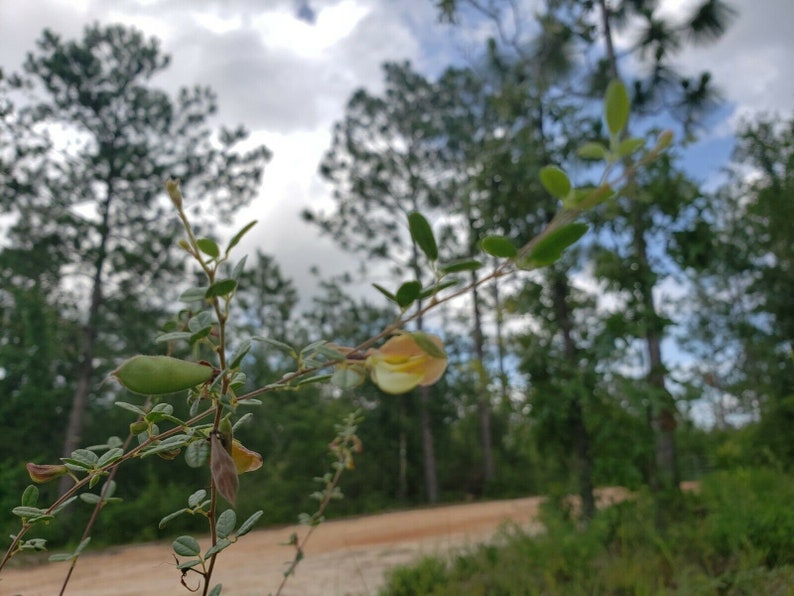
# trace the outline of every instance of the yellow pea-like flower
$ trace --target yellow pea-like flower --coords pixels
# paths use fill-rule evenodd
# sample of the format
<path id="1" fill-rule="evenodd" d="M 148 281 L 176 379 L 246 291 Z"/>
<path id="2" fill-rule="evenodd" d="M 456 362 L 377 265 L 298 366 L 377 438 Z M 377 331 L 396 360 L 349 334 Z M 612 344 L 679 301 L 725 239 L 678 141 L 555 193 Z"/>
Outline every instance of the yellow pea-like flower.
<path id="1" fill-rule="evenodd" d="M 393 394 L 399 394 L 407 392 L 418 386 L 432 385 L 440 379 L 447 367 L 447 357 L 440 337 L 419 332 L 399 334 L 388 340 L 381 348 L 370 350 L 366 360 L 366 364 L 372 380 L 382 391 Z"/>
<path id="2" fill-rule="evenodd" d="M 263 458 L 261 454 L 248 449 L 239 441 L 234 438 L 232 445 L 231 455 L 235 465 L 238 474 L 254 471 L 260 468 L 263 464 Z"/>

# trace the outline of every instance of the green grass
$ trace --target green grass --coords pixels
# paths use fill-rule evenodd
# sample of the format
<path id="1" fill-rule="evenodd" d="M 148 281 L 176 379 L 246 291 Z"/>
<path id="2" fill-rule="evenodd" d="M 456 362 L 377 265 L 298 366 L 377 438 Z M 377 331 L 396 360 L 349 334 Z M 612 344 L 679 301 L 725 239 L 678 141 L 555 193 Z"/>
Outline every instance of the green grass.
<path id="1" fill-rule="evenodd" d="M 494 542 L 448 558 L 431 557 L 392 571 L 381 594 L 390 596 L 413 595 L 473 595 L 574 594 L 635 595 L 677 594 L 785 595 L 794 593 L 794 479 L 769 470 L 756 469 L 713 474 L 702 481 L 700 494 L 687 494 L 661 513 L 648 493 L 640 493 L 635 499 L 601 511 L 584 531 L 568 514 L 550 506 L 542 513 L 547 532 L 535 538 L 514 527 L 503 530 Z"/>

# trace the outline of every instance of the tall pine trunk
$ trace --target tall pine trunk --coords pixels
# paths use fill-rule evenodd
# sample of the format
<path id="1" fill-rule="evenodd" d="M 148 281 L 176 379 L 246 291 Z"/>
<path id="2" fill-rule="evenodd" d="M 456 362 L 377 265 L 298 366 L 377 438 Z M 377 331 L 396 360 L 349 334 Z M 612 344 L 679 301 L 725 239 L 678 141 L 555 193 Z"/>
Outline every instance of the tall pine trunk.
<path id="1" fill-rule="evenodd" d="M 486 485 L 491 483 L 495 478 L 495 469 L 492 446 L 491 419 L 491 411 L 490 398 L 488 390 L 488 378 L 485 368 L 485 362 L 484 335 L 482 329 L 482 320 L 480 304 L 480 295 L 475 285 L 472 289 L 473 333 L 475 356 L 475 363 L 477 375 L 477 407 L 480 430 L 480 440 L 483 459 L 482 464 L 483 480 Z M 476 273 L 472 272 L 472 282 L 476 282 Z"/>
<path id="2" fill-rule="evenodd" d="M 631 226 L 633 237 L 634 256 L 640 268 L 641 276 L 640 290 L 645 326 L 645 335 L 644 339 L 648 366 L 646 374 L 646 380 L 653 391 L 650 421 L 654 437 L 655 464 L 649 479 L 651 488 L 655 491 L 678 490 L 678 477 L 675 438 L 676 420 L 676 408 L 674 399 L 666 388 L 666 373 L 661 354 L 661 339 L 660 318 L 657 313 L 653 297 L 654 283 L 651 278 L 645 234 L 647 228 L 640 204 L 634 201 L 631 208 Z M 616 79 L 620 79 L 617 57 L 614 47 L 611 23 L 611 15 L 605 0 L 598 0 L 602 21 L 603 33 L 611 76 Z M 625 188 L 632 189 L 633 181 L 629 180 Z M 628 135 L 628 130 L 624 130 L 624 135 Z"/>
<path id="3" fill-rule="evenodd" d="M 62 452 L 64 457 L 69 457 L 73 451 L 79 448 L 82 437 L 84 418 L 93 381 L 95 349 L 99 312 L 103 303 L 104 266 L 107 255 L 107 245 L 110 233 L 109 222 L 113 190 L 113 185 L 109 180 L 106 184 L 107 195 L 102 205 L 102 219 L 99 227 L 100 239 L 94 267 L 90 302 L 85 324 L 82 329 L 82 340 L 81 359 L 66 430 Z M 59 494 L 63 494 L 70 488 L 72 481 L 68 476 L 63 476 L 59 483 Z"/>
<path id="4" fill-rule="evenodd" d="M 582 391 L 587 390 L 578 384 L 568 406 L 568 424 L 573 434 L 574 457 L 576 464 L 577 481 L 582 505 L 582 516 L 588 520 L 593 518 L 596 508 L 593 481 L 593 461 L 590 436 L 585 423 Z M 557 321 L 563 341 L 564 357 L 570 370 L 576 370 L 577 366 L 576 348 L 572 334 L 573 323 L 568 303 L 570 288 L 567 276 L 564 272 L 555 272 L 552 287 Z"/>

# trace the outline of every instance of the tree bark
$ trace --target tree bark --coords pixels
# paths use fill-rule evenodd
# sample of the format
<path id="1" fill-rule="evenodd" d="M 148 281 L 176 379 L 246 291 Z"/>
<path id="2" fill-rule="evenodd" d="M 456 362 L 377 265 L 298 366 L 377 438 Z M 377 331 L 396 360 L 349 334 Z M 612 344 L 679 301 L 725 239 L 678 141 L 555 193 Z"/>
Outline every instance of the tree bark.
<path id="1" fill-rule="evenodd" d="M 84 416 L 93 383 L 95 347 L 99 314 L 103 301 L 104 266 L 107 254 L 107 245 L 110 233 L 109 221 L 113 190 L 112 182 L 106 185 L 107 195 L 102 205 L 102 219 L 99 227 L 100 239 L 94 267 L 91 296 L 86 322 L 82 329 L 82 339 L 81 362 L 79 368 L 63 445 L 63 457 L 69 457 L 73 451 L 79 448 L 82 437 Z M 63 494 L 71 487 L 72 479 L 64 475 L 59 482 L 59 494 Z"/>
<path id="2" fill-rule="evenodd" d="M 678 477 L 675 438 L 676 418 L 676 408 L 674 399 L 666 388 L 666 374 L 661 355 L 661 331 L 659 327 L 659 319 L 653 299 L 653 290 L 654 284 L 649 275 L 651 271 L 648 259 L 645 232 L 646 228 L 640 205 L 633 201 L 631 223 L 635 256 L 641 272 L 640 294 L 643 306 L 643 317 L 646 324 L 645 343 L 648 366 L 646 380 L 655 393 L 651 411 L 652 429 L 655 439 L 655 468 L 650 475 L 650 486 L 653 491 L 678 490 Z M 605 0 L 598 0 L 600 11 L 607 56 L 611 76 L 616 79 L 620 79 L 617 57 L 615 52 L 611 27 L 611 16 Z M 634 181 L 628 180 L 626 187 L 631 188 Z M 629 135 L 626 129 L 624 135 Z"/>
<path id="3" fill-rule="evenodd" d="M 582 514 L 584 519 L 592 519 L 596 510 L 593 481 L 593 461 L 591 447 L 591 439 L 585 424 L 581 392 L 583 388 L 576 386 L 568 408 L 568 419 L 569 427 L 573 433 L 574 455 L 576 464 L 578 485 L 582 506 Z M 555 272 L 553 284 L 554 301 L 557 321 L 563 341 L 564 356 L 570 370 L 577 370 L 576 349 L 572 334 L 573 323 L 567 301 L 570 289 L 567 277 L 564 272 Z"/>
<path id="4" fill-rule="evenodd" d="M 423 461 L 426 497 L 429 503 L 437 503 L 439 499 L 439 490 L 433 432 L 428 408 L 430 391 L 428 387 L 419 387 L 420 403 L 420 423 L 423 452 Z M 421 279 L 421 271 L 419 267 L 419 256 L 417 247 L 414 243 L 412 265 L 416 280 Z M 417 330 L 423 330 L 423 317 L 419 316 L 416 320 Z M 416 306 L 421 310 L 421 300 Z"/>
<path id="5" fill-rule="evenodd" d="M 436 465 L 436 458 L 434 448 L 434 440 L 428 407 L 430 391 L 428 387 L 419 387 L 420 401 L 420 414 L 421 430 L 423 450 L 424 472 L 426 496 L 428 503 L 437 503 L 439 499 L 439 489 Z"/>
<path id="6" fill-rule="evenodd" d="M 479 293 L 475 285 L 472 290 L 473 324 L 474 322 L 473 334 L 475 354 L 475 363 L 478 379 L 477 387 L 478 391 L 477 404 L 483 462 L 483 480 L 485 484 L 491 483 L 495 478 L 495 467 L 493 458 L 490 407 L 490 397 L 488 391 L 488 381 L 485 369 L 484 346 L 484 337 L 482 329 L 482 322 Z M 476 273 L 472 272 L 472 282 L 476 282 Z"/>

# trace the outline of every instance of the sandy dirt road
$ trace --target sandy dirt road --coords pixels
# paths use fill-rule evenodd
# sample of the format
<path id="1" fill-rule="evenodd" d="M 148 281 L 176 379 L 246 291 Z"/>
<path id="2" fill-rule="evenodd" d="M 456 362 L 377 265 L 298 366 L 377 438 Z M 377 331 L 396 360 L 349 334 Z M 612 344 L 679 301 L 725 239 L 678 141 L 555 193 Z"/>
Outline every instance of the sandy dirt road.
<path id="1" fill-rule="evenodd" d="M 532 529 L 537 527 L 536 519 L 541 498 L 531 498 L 444 506 L 327 522 L 315 531 L 306 549 L 306 556 L 282 593 L 291 596 L 375 595 L 383 582 L 384 571 L 397 565 L 407 563 L 424 554 L 439 554 L 489 540 L 503 523 L 510 522 Z M 111 548 L 83 555 L 65 593 L 71 596 L 191 596 L 180 584 L 180 572 L 176 570 L 170 542 Z M 213 580 L 223 584 L 223 594 L 233 596 L 263 596 L 275 592 L 294 550 L 282 545 L 293 531 L 302 536 L 308 529 L 301 527 L 253 531 L 219 556 Z M 63 562 L 32 567 L 4 570 L 0 577 L 0 596 L 52 596 L 58 594 L 67 569 Z M 603 489 L 598 493 L 601 504 L 623 499 L 627 493 L 621 489 Z M 197 579 L 187 576 L 188 586 L 197 587 Z M 206 550 L 208 540 L 203 540 L 202 547 Z"/>

